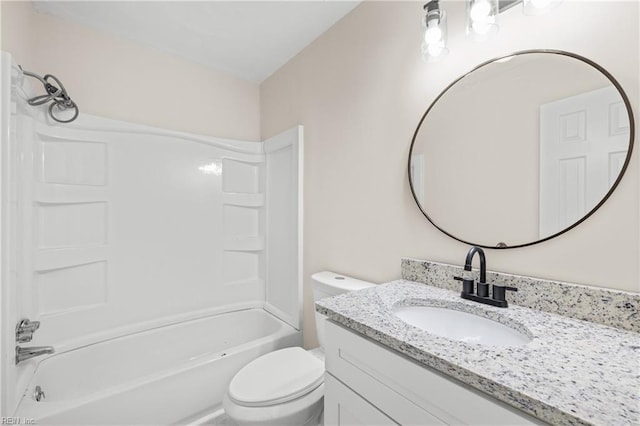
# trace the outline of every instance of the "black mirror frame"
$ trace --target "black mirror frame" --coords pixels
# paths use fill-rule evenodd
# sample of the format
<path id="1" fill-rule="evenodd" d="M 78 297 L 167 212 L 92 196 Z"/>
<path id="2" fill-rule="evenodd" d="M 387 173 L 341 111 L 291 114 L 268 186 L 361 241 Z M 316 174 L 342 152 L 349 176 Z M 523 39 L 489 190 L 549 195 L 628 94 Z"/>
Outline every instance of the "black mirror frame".
<path id="1" fill-rule="evenodd" d="M 491 59 L 482 63 L 456 79 L 445 88 L 435 99 L 423 115 L 416 128 L 410 145 L 407 172 L 410 187 L 413 198 L 421 212 L 433 226 L 446 235 L 467 245 L 477 246 L 490 249 L 506 249 L 526 247 L 549 240 L 565 233 L 582 223 L 597 211 L 608 199 L 615 190 L 625 173 L 632 157 L 635 137 L 635 125 L 633 113 L 630 101 L 619 82 L 604 68 L 592 60 L 577 54 L 561 50 L 545 49 L 532 49 L 515 52 L 511 54 Z M 625 161 L 617 178 L 609 190 L 598 204 L 594 207 L 580 219 L 563 230 L 541 239 L 532 242 L 510 246 L 500 243 L 496 246 L 489 246 L 468 241 L 458 237 L 445 230 L 437 224 L 433 220 L 422 207 L 419 202 L 414 189 L 411 174 L 411 156 L 417 135 L 423 122 L 430 111 L 437 103 L 440 98 L 444 96 L 449 89 L 462 79 L 477 70 L 487 65 L 508 57 L 532 53 L 546 53 L 567 56 L 581 61 L 593 67 L 602 73 L 613 84 L 620 94 L 626 107 L 630 125 L 629 147 Z"/>

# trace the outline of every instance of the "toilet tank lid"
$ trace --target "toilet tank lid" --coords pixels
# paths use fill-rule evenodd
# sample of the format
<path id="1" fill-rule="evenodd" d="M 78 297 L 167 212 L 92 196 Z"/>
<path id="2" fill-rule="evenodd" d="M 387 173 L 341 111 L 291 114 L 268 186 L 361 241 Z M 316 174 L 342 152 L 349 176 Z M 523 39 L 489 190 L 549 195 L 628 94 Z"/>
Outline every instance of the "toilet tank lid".
<path id="1" fill-rule="evenodd" d="M 329 294 L 338 294 L 362 289 L 374 286 L 376 284 L 366 281 L 360 280 L 337 273 L 329 271 L 315 272 L 311 277 L 316 287 Z"/>

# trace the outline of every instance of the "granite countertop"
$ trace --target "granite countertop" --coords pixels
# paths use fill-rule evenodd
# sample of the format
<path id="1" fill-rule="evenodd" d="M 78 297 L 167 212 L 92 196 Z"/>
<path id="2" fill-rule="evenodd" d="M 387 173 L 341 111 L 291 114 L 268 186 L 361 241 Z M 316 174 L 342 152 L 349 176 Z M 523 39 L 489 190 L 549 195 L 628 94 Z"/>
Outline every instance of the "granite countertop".
<path id="1" fill-rule="evenodd" d="M 640 424 L 640 334 L 513 305 L 506 309 L 493 307 L 462 299 L 456 292 L 410 281 L 400 280 L 317 301 L 316 310 L 329 318 L 417 361 L 444 373 L 546 422 L 564 425 L 607 425 Z M 399 305 L 424 305 L 454 308 L 495 320 L 525 333 L 534 340 L 523 346 L 501 347 L 470 344 L 437 336 L 407 324 L 393 314 L 393 307 Z"/>

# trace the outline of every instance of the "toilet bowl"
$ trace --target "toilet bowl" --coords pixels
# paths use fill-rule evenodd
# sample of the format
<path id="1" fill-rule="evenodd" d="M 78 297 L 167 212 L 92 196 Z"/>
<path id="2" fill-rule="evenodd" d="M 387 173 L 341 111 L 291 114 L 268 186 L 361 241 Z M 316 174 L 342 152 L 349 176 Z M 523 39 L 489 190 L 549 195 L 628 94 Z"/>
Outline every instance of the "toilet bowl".
<path id="1" fill-rule="evenodd" d="M 233 377 L 223 401 L 224 410 L 230 420 L 239 426 L 250 425 L 269 425 L 274 426 L 293 425 L 314 426 L 322 424 L 324 396 L 324 354 L 323 350 L 325 317 L 316 312 L 316 326 L 321 347 L 308 351 L 296 346 L 272 352 L 257 358 L 246 365 Z M 321 272 L 312 275 L 314 301 L 339 294 L 372 286 L 372 283 L 358 280 L 330 272 Z"/>

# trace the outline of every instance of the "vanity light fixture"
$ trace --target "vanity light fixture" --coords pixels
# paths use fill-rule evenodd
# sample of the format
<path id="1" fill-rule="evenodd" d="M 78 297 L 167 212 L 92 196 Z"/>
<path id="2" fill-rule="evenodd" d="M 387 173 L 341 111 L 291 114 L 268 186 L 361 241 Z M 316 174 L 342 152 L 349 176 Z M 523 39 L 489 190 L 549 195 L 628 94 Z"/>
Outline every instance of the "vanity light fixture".
<path id="1" fill-rule="evenodd" d="M 498 0 L 467 0 L 467 26 L 466 31 L 467 35 L 475 38 L 481 40 L 486 38 L 492 34 L 496 33 L 498 29 L 497 21 L 497 17 L 499 10 Z"/>
<path id="2" fill-rule="evenodd" d="M 431 0 L 424 5 L 424 9 L 426 13 L 422 21 L 423 31 L 422 56 L 425 61 L 436 61 L 441 59 L 447 55 L 448 51 L 446 44 L 447 33 L 446 16 L 445 10 L 440 9 L 439 0 Z"/>
<path id="3" fill-rule="evenodd" d="M 538 15 L 543 14 L 556 7 L 563 0 L 467 0 L 467 20 L 466 31 L 467 35 L 477 40 L 483 40 L 498 31 L 497 15 L 518 4 L 522 4 L 524 15 Z M 422 21 L 423 33 L 422 54 L 423 59 L 430 62 L 442 59 L 449 52 L 446 44 L 447 34 L 446 13 L 440 6 L 439 0 L 430 0 L 422 6 L 426 13 Z"/>

